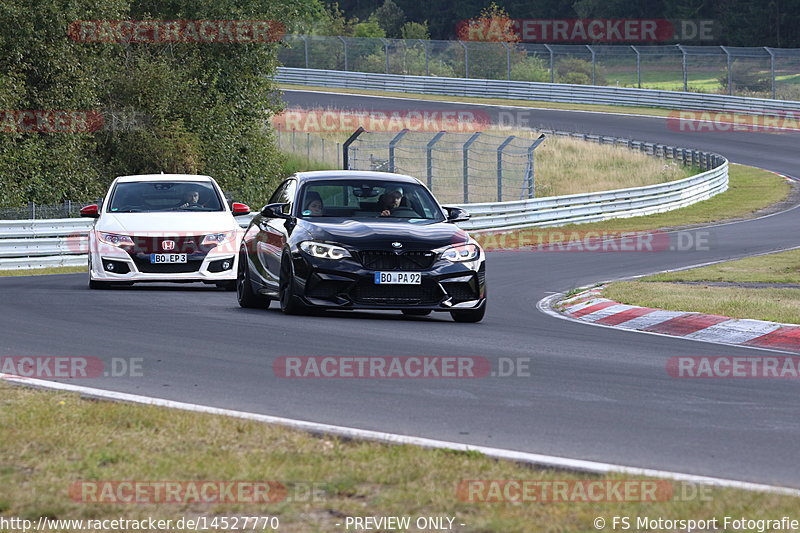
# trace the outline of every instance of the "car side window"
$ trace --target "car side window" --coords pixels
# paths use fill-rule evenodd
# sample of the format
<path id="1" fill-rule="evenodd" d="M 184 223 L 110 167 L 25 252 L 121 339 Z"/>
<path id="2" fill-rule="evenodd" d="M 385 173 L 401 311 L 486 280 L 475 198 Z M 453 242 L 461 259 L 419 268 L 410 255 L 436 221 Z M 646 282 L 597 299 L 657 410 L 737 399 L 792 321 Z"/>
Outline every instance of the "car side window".
<path id="1" fill-rule="evenodd" d="M 286 214 L 290 214 L 292 210 L 292 206 L 293 204 L 296 191 L 296 180 L 290 178 L 287 182 L 283 192 L 283 198 L 277 201 L 283 203 L 288 203 L 289 205 L 282 210 Z"/>
<path id="2" fill-rule="evenodd" d="M 278 203 L 282 203 L 286 201 L 280 198 L 284 198 L 283 197 L 289 182 L 286 181 L 280 185 L 273 194 L 270 198 L 268 204 Z"/>

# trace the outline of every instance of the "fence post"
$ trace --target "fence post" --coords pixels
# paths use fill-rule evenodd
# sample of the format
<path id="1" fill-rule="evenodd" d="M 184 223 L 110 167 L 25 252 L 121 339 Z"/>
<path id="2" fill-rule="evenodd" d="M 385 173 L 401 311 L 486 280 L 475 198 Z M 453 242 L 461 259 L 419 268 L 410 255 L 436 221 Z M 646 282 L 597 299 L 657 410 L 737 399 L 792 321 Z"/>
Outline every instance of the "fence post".
<path id="1" fill-rule="evenodd" d="M 445 135 L 446 131 L 440 131 L 427 143 L 426 148 L 426 156 L 427 178 L 427 185 L 430 190 L 433 190 L 433 174 L 432 153 L 435 143 L 439 141 L 441 137 Z"/>
<path id="2" fill-rule="evenodd" d="M 307 37 L 306 35 L 300 35 L 300 36 L 304 43 L 304 48 L 305 68 L 308 69 L 309 67 L 309 51 Z"/>
<path id="3" fill-rule="evenodd" d="M 379 38 L 383 44 L 385 53 L 385 74 L 389 74 L 389 59 L 388 40 L 384 38 L 380 37 L 382 38 Z"/>
<path id="4" fill-rule="evenodd" d="M 681 44 L 676 45 L 682 54 L 682 66 L 683 82 L 683 86 L 684 92 L 688 92 L 688 74 L 687 55 L 685 50 Z"/>
<path id="5" fill-rule="evenodd" d="M 341 165 L 340 160 L 341 153 L 340 148 L 340 143 L 337 142 L 336 145 L 336 154 L 337 160 L 336 167 L 339 168 L 340 168 Z"/>
<path id="6" fill-rule="evenodd" d="M 767 47 L 764 47 L 767 52 L 769 53 L 770 57 L 771 86 L 772 98 L 776 100 L 776 88 L 775 65 L 775 56 L 771 48 Z"/>
<path id="7" fill-rule="evenodd" d="M 726 46 L 719 46 L 725 52 L 727 60 L 727 73 L 728 95 L 733 95 L 733 89 L 732 66 L 732 57 L 728 50 Z"/>
<path id="8" fill-rule="evenodd" d="M 545 139 L 545 135 L 541 134 L 529 147 L 527 153 L 529 173 L 527 177 L 528 189 L 528 198 L 531 199 L 535 197 L 535 178 L 534 155 L 535 148 Z"/>
<path id="9" fill-rule="evenodd" d="M 596 54 L 594 49 L 590 45 L 586 45 L 590 52 L 592 57 L 592 85 L 596 85 Z"/>
<path id="10" fill-rule="evenodd" d="M 544 44 L 544 47 L 548 50 L 550 57 L 550 76 L 551 78 L 550 83 L 554 83 L 554 54 L 553 50 L 548 44 Z"/>
<path id="11" fill-rule="evenodd" d="M 469 60 L 468 49 L 466 45 L 463 41 L 457 41 L 462 47 L 464 49 L 465 71 L 465 78 L 469 78 Z"/>
<path id="12" fill-rule="evenodd" d="M 345 170 L 349 170 L 349 156 L 348 152 L 350 145 L 366 130 L 362 127 L 360 127 L 342 144 L 342 168 Z"/>
<path id="13" fill-rule="evenodd" d="M 28 205 L 31 219 L 35 219 L 36 210 L 35 206 L 35 202 L 31 201 L 29 201 Z"/>
<path id="14" fill-rule="evenodd" d="M 500 43 L 504 46 L 505 50 L 506 48 L 507 70 L 507 80 L 510 81 L 511 79 L 511 50 L 507 43 L 503 42 Z"/>
<path id="15" fill-rule="evenodd" d="M 404 136 L 408 133 L 409 129 L 403 129 L 390 141 L 389 146 L 389 172 L 395 172 L 395 147 Z"/>
<path id="16" fill-rule="evenodd" d="M 463 203 L 469 203 L 468 180 L 469 152 L 470 147 L 477 139 L 481 134 L 481 132 L 475 132 L 465 143 L 462 148 L 463 166 Z"/>
<path id="17" fill-rule="evenodd" d="M 497 201 L 502 202 L 503 195 L 502 184 L 503 174 L 502 157 L 502 153 L 505 147 L 516 138 L 513 135 L 508 137 L 505 141 L 498 146 L 497 153 Z"/>
<path id="18" fill-rule="evenodd" d="M 292 144 L 292 153 L 296 153 L 296 132 L 294 128 L 292 130 L 291 140 Z"/>
<path id="19" fill-rule="evenodd" d="M 349 70 L 348 65 L 348 47 L 346 39 L 342 36 L 338 36 L 338 37 L 341 41 L 343 45 L 344 63 L 344 71 L 348 71 Z"/>
<path id="20" fill-rule="evenodd" d="M 426 76 L 430 76 L 429 65 L 429 58 L 427 46 L 427 41 L 420 39 L 417 40 L 422 44 L 425 55 L 425 68 Z"/>
<path id="21" fill-rule="evenodd" d="M 311 133 L 307 132 L 306 144 L 306 148 L 307 164 L 311 165 L 310 164 L 310 134 Z"/>
<path id="22" fill-rule="evenodd" d="M 640 53 L 636 46 L 631 45 L 631 47 L 634 51 L 636 54 L 636 62 L 637 82 L 637 87 L 641 89 L 641 80 Z"/>

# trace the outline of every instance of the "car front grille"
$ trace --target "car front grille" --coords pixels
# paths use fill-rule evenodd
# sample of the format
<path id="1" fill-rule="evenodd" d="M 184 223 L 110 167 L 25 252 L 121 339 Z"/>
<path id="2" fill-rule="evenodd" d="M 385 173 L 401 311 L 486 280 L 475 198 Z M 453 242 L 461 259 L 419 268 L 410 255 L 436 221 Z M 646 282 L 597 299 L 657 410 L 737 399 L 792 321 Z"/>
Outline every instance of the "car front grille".
<path id="1" fill-rule="evenodd" d="M 135 258 L 133 260 L 140 273 L 157 273 L 162 274 L 185 273 L 190 273 L 199 271 L 203 261 L 202 260 L 190 260 L 186 263 L 158 263 L 154 264 L 150 263 L 149 258 Z"/>
<path id="2" fill-rule="evenodd" d="M 430 269 L 436 258 L 436 253 L 429 251 L 406 251 L 402 252 L 384 251 L 375 250 L 377 251 L 363 251 L 359 252 L 359 257 L 362 264 L 366 269 L 378 271 L 399 270 L 406 270 L 410 271 Z"/>
<path id="3" fill-rule="evenodd" d="M 361 279 L 351 293 L 355 302 L 385 304 L 437 304 L 443 295 L 437 284 L 429 280 L 425 280 L 419 285 L 403 285 L 375 284 L 373 280 L 367 279 Z"/>
<path id="4" fill-rule="evenodd" d="M 201 246 L 205 235 L 159 236 L 131 236 L 134 242 L 134 248 L 126 250 L 140 273 L 172 274 L 179 273 L 193 273 L 199 270 L 208 252 L 213 246 Z M 160 263 L 154 264 L 149 261 L 151 253 L 187 253 L 188 263 Z M 173 243 L 168 250 L 164 242 L 169 240 Z"/>

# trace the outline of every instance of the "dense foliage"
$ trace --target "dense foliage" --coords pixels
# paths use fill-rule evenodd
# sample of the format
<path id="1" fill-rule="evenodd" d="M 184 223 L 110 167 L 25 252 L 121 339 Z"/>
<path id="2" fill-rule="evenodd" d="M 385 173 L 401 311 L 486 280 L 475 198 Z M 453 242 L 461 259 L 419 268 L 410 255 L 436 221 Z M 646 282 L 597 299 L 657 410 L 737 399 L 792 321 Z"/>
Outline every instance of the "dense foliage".
<path id="1" fill-rule="evenodd" d="M 280 160 L 267 125 L 269 116 L 280 108 L 270 77 L 276 66 L 277 42 L 187 42 L 175 43 L 87 42 L 68 35 L 68 28 L 77 21 L 120 20 L 277 20 L 287 24 L 315 18 L 319 8 L 315 0 L 217 0 L 208 3 L 191 0 L 5 0 L 0 3 L 0 106 L 5 120 L 0 126 L 0 206 L 20 205 L 25 202 L 54 203 L 67 199 L 87 199 L 101 194 L 116 175 L 151 172 L 182 172 L 210 174 L 245 201 L 261 201 L 280 174 Z M 20 130 L 9 117 L 26 110 L 88 112 L 102 118 L 91 127 L 49 132 Z"/>

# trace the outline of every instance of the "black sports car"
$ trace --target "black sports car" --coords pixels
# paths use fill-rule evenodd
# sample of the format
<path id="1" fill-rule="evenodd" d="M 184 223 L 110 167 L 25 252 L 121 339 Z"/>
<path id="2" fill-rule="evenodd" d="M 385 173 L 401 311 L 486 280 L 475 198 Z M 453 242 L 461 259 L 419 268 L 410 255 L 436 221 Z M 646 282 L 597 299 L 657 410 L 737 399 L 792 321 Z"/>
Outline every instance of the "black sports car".
<path id="1" fill-rule="evenodd" d="M 460 208 L 440 206 L 429 190 L 415 178 L 391 173 L 359 171 L 321 171 L 298 173 L 285 180 L 272 195 L 270 202 L 252 220 L 243 239 L 238 266 L 237 295 L 241 307 L 268 307 L 271 300 L 279 300 L 282 311 L 289 314 L 301 314 L 311 308 L 330 309 L 378 309 L 401 310 L 408 315 L 426 315 L 433 311 L 448 311 L 458 322 L 479 322 L 484 316 L 486 307 L 485 254 L 478 244 L 453 223 L 469 219 L 468 213 Z"/>

